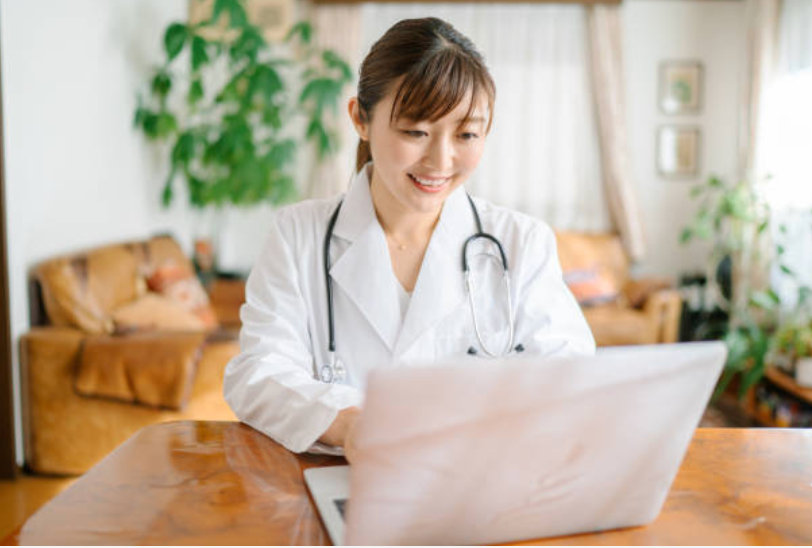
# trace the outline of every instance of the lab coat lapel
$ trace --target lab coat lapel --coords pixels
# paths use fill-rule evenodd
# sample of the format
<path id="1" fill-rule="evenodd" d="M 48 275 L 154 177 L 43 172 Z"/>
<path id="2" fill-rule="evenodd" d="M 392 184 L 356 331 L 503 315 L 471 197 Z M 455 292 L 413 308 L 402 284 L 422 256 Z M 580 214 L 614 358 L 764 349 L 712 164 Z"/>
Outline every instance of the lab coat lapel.
<path id="1" fill-rule="evenodd" d="M 334 236 L 348 241 L 349 245 L 341 256 L 337 257 L 335 243 L 332 251 L 333 263 L 330 270 L 335 286 L 340 287 L 361 312 L 391 352 L 394 348 L 401 322 L 396 281 L 391 264 L 385 237 L 376 217 L 370 193 L 367 164 L 355 177 L 344 199 L 340 213 L 334 229 Z M 336 311 L 337 319 L 341 315 Z"/>
<path id="2" fill-rule="evenodd" d="M 476 232 L 475 221 L 463 187 L 459 187 L 447 199 L 423 260 L 417 282 L 395 348 L 396 355 L 400 355 L 408 350 L 426 330 L 434 326 L 454 311 L 466 297 L 462 269 L 462 251 L 465 239 Z"/>

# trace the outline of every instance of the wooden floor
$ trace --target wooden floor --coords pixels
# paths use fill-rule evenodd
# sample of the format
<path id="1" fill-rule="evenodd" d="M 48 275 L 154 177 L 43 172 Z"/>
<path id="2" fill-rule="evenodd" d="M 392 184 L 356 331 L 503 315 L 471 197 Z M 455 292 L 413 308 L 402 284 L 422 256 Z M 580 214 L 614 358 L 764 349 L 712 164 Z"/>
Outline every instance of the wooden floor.
<path id="1" fill-rule="evenodd" d="M 24 475 L 15 480 L 0 480 L 0 533 L 0 541 L 12 532 L 40 507 L 70 485 L 77 478 L 47 477 L 39 477 Z"/>

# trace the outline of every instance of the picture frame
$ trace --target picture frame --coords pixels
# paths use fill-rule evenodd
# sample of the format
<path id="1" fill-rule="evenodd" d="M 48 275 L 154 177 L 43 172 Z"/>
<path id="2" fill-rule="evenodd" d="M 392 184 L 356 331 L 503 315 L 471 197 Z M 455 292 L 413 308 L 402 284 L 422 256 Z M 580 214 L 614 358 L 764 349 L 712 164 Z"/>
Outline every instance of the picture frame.
<path id="1" fill-rule="evenodd" d="M 693 179 L 699 176 L 700 146 L 701 132 L 698 126 L 664 125 L 658 128 L 657 135 L 656 161 L 657 171 L 661 177 L 669 179 Z"/>
<path id="2" fill-rule="evenodd" d="M 669 60 L 660 63 L 659 74 L 659 81 L 658 104 L 660 111 L 665 114 L 700 113 L 702 106 L 704 71 L 702 63 L 694 60 Z"/>
<path id="3" fill-rule="evenodd" d="M 292 26 L 294 17 L 294 0 L 247 0 L 245 4 L 246 11 L 249 21 L 260 28 L 266 41 L 270 43 L 282 41 Z M 214 0 L 188 0 L 189 6 L 189 23 L 193 25 L 206 20 L 211 17 Z M 200 35 L 207 40 L 218 40 L 222 39 L 231 40 L 236 38 L 233 30 L 228 28 L 227 17 L 223 16 L 218 20 L 218 25 L 200 30 Z"/>

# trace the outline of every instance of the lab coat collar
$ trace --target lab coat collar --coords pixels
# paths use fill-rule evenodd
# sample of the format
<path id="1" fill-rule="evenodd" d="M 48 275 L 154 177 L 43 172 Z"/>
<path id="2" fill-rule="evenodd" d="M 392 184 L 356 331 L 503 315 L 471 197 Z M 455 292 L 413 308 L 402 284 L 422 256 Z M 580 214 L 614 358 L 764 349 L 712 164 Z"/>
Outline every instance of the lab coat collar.
<path id="1" fill-rule="evenodd" d="M 476 231 L 476 225 L 465 190 L 461 185 L 446 200 L 439 220 L 426 251 L 410 304 L 401 329 L 395 349 L 395 355 L 402 355 L 414 345 L 425 331 L 435 326 L 450 314 L 463 302 L 466 297 L 462 267 L 462 251 L 465 240 Z"/>
<path id="2" fill-rule="evenodd" d="M 407 352 L 424 331 L 435 325 L 454 310 L 465 297 L 462 269 L 462 249 L 465 239 L 477 230 L 464 188 L 458 188 L 447 198 L 426 252 L 406 316 L 402 322 L 398 305 L 399 283 L 394 274 L 384 232 L 377 220 L 370 192 L 368 175 L 372 164 L 367 164 L 356 175 L 344 199 L 339 217 L 334 228 L 334 234 L 351 242 L 350 246 L 332 266 L 330 272 L 335 283 L 343 289 L 364 315 L 390 350 L 397 356 Z"/>

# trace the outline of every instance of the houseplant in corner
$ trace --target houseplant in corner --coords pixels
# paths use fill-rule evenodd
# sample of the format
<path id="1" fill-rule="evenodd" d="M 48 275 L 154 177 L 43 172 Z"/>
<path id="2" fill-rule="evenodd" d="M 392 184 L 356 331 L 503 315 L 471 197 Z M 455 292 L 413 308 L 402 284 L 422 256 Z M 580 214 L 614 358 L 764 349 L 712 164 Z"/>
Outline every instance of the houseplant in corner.
<path id="1" fill-rule="evenodd" d="M 786 228 L 781 224 L 776 235 L 771 234 L 771 211 L 761 192 L 760 184 L 743 181 L 733 185 L 727 184 L 717 177 L 710 177 L 707 182 L 692 189 L 691 196 L 700 200 L 700 205 L 693 219 L 681 234 L 680 241 L 685 244 L 694 239 L 712 240 L 713 246 L 708 263 L 709 272 L 708 279 L 716 286 L 715 294 L 718 307 L 724 312 L 722 325 L 709 327 L 706 332 L 719 334 L 728 347 L 728 360 L 714 396 L 718 397 L 735 378 L 739 377 L 738 396 L 742 397 L 761 380 L 768 362 L 783 359 L 790 344 L 794 344 L 798 333 L 793 328 L 812 300 L 812 291 L 798 280 L 796 275 L 784 262 Z M 793 303 L 785 303 L 770 285 L 770 274 L 773 264 L 796 284 L 797 296 Z"/>
<path id="2" fill-rule="evenodd" d="M 198 24 L 174 22 L 164 32 L 165 59 L 150 78 L 148 92 L 139 95 L 134 124 L 149 140 L 168 144 L 168 175 L 163 186 L 161 201 L 167 207 L 173 200 L 178 180 L 184 180 L 190 205 L 197 210 L 220 210 L 227 205 L 248 206 L 264 203 L 280 204 L 294 199 L 297 193 L 293 173 L 297 153 L 303 144 L 309 147 L 317 163 L 336 149 L 336 133 L 326 124 L 324 114 L 327 109 L 336 110 L 343 89 L 353 78 L 348 64 L 334 52 L 317 48 L 312 43 L 313 30 L 307 21 L 293 26 L 282 44 L 268 44 L 261 31 L 248 20 L 243 0 L 215 0 L 210 18 Z M 216 265 L 210 259 L 206 265 L 205 251 L 213 247 L 211 242 L 196 242 L 196 265 L 209 267 L 211 275 Z M 226 17 L 229 31 L 216 38 L 209 32 L 221 22 Z"/>

